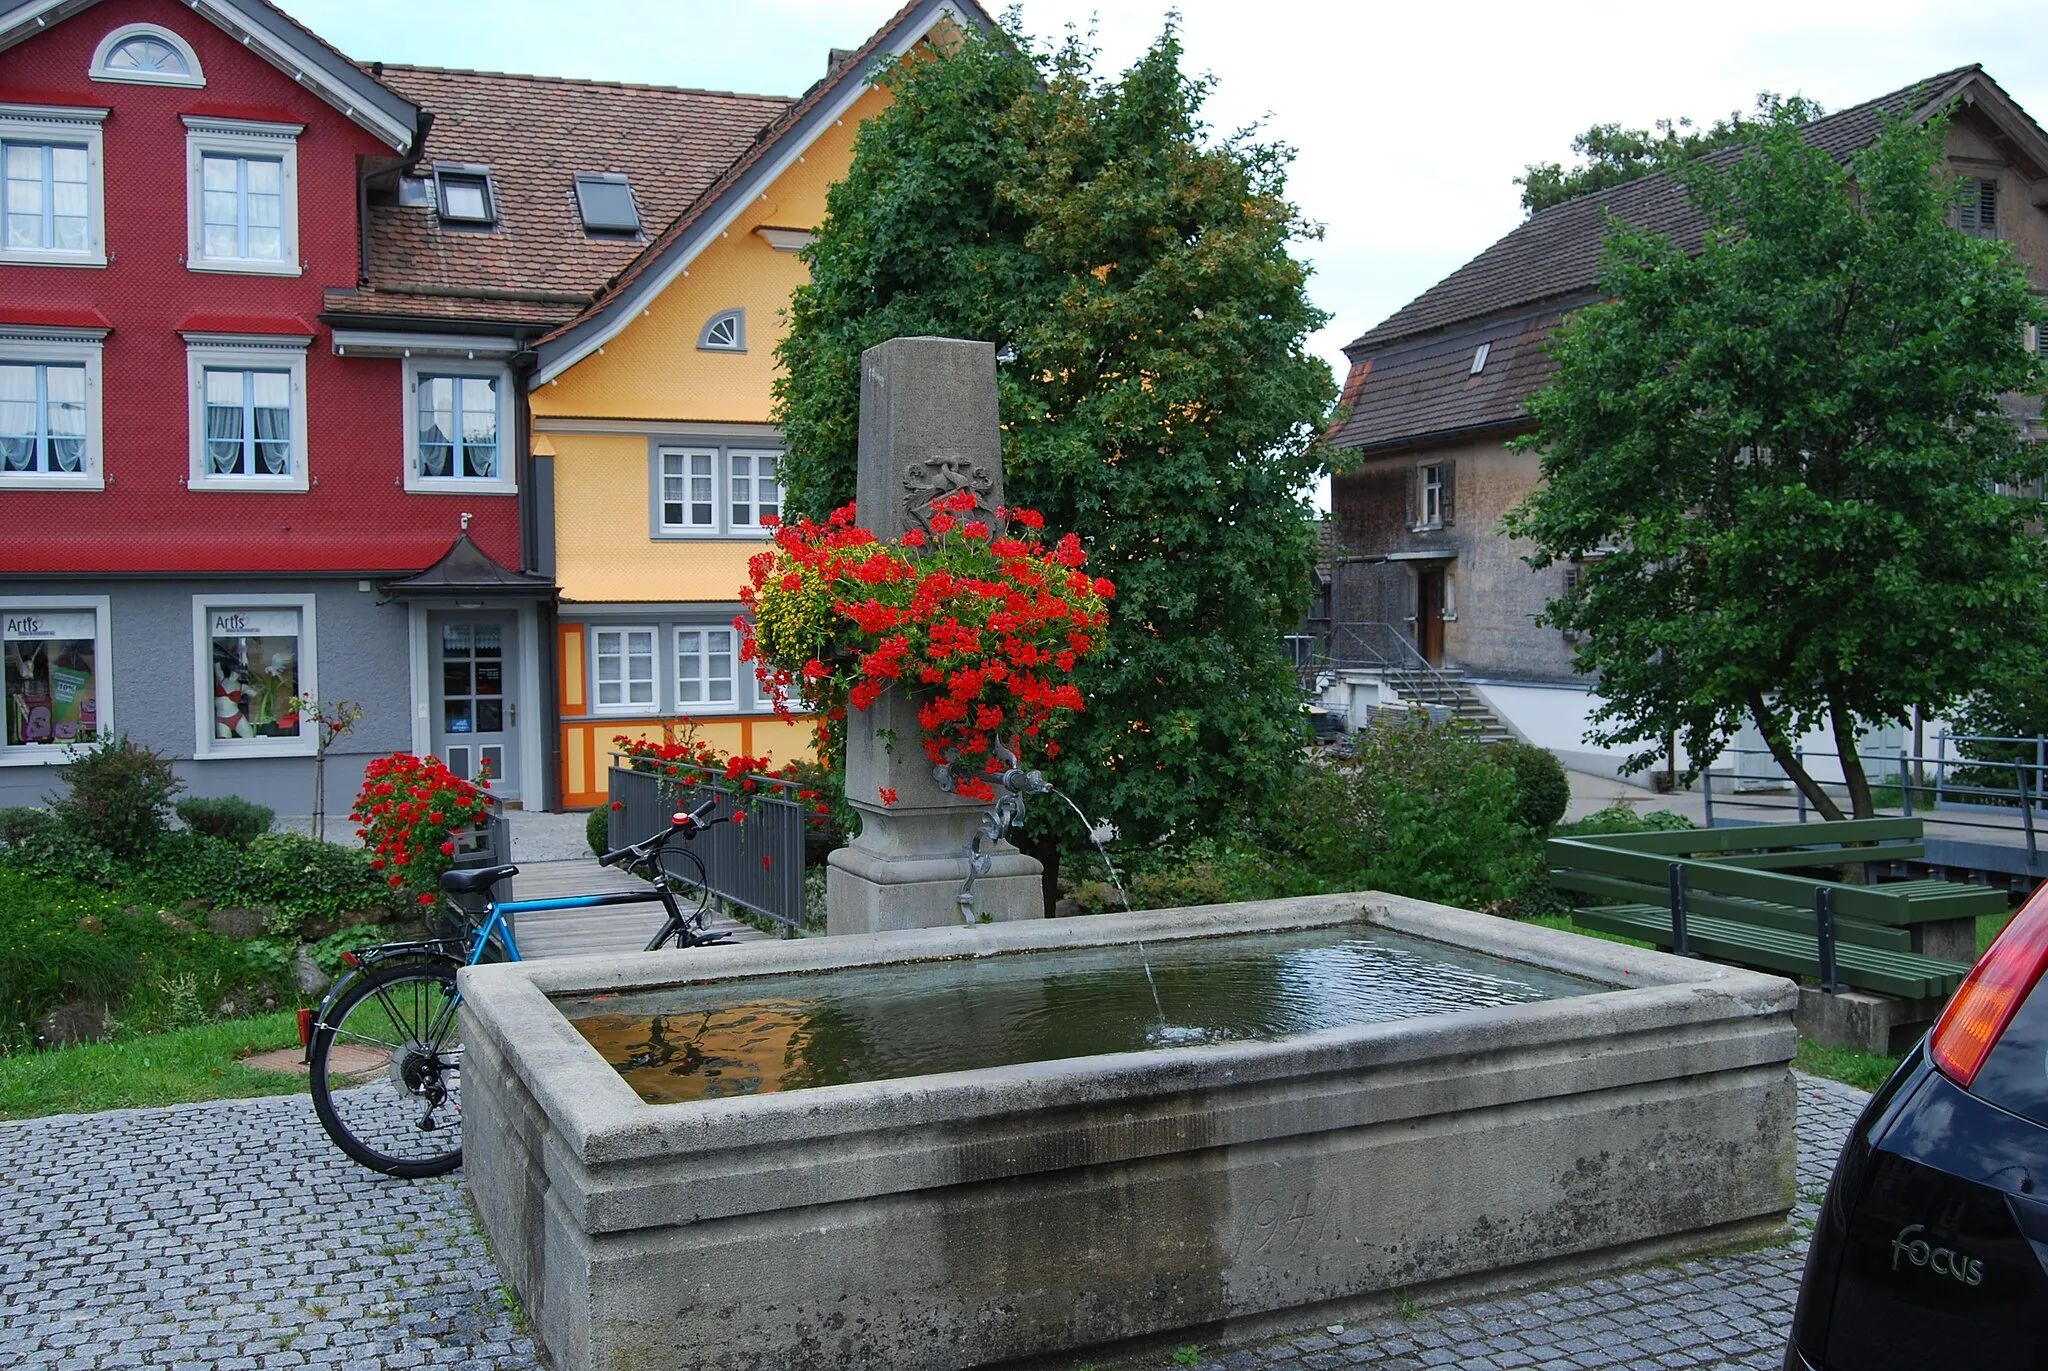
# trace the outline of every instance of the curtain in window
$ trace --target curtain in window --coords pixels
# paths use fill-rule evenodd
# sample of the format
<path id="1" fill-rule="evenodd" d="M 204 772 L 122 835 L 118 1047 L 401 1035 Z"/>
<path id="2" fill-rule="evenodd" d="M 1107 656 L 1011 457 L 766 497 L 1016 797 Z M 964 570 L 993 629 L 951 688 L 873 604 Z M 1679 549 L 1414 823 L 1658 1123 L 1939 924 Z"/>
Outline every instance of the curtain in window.
<path id="1" fill-rule="evenodd" d="M 48 464 L 50 470 L 67 473 L 79 473 L 85 468 L 85 368 L 81 366 L 51 366 L 46 369 Z"/>
<path id="2" fill-rule="evenodd" d="M 452 474 L 454 416 L 453 379 L 445 377 L 421 377 L 417 389 L 418 421 L 418 448 L 421 476 L 444 477 Z"/>
<path id="3" fill-rule="evenodd" d="M 291 445 L 290 378 L 287 372 L 254 372 L 253 376 L 253 415 L 258 474 L 283 476 L 291 473 Z"/>
<path id="4" fill-rule="evenodd" d="M 204 373 L 207 469 L 211 474 L 244 474 L 243 372 L 209 370 Z"/>
<path id="5" fill-rule="evenodd" d="M 38 431 L 36 367 L 23 365 L 0 365 L 0 472 L 23 472 L 37 470 L 36 445 Z"/>
<path id="6" fill-rule="evenodd" d="M 497 474 L 497 397 L 495 379 L 465 378 L 461 384 L 464 462 L 467 469 L 464 475 L 480 478 L 494 478 Z"/>

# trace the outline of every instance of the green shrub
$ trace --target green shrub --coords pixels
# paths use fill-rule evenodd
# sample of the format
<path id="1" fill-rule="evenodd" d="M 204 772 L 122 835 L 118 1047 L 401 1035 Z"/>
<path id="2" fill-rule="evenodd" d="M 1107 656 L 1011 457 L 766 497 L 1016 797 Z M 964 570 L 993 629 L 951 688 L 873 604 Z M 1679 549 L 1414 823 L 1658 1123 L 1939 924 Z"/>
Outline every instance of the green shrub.
<path id="1" fill-rule="evenodd" d="M 49 811 L 33 807 L 0 807 L 0 848 L 9 848 L 42 831 L 55 820 Z"/>
<path id="2" fill-rule="evenodd" d="M 590 813 L 586 820 L 586 841 L 594 855 L 600 855 L 612 849 L 609 840 L 609 808 L 602 806 Z"/>
<path id="3" fill-rule="evenodd" d="M 288 945 L 261 939 L 237 941 L 217 936 L 190 920 L 152 905 L 124 904 L 124 895 L 0 868 L 0 1048 L 29 1046 L 35 1022 L 57 1005 L 82 1000 L 109 1007 L 123 1031 L 152 1031 L 177 1023 L 213 1017 L 224 1005 L 230 1013 L 244 1013 L 267 1004 L 296 1003 Z"/>
<path id="4" fill-rule="evenodd" d="M 8 846 L 0 860 L 5 866 L 30 875 L 103 887 L 114 887 L 133 876 L 133 866 L 54 815 L 50 821 L 37 826 Z"/>
<path id="5" fill-rule="evenodd" d="M 1519 742 L 1507 742 L 1496 749 L 1507 761 L 1513 774 L 1516 789 L 1515 816 L 1517 822 L 1539 834 L 1547 833 L 1564 815 L 1570 802 L 1570 785 L 1564 767 L 1550 750 Z"/>
<path id="6" fill-rule="evenodd" d="M 1517 790 L 1513 770 L 1464 724 L 1388 719 L 1355 733 L 1351 754 L 1306 766 L 1275 823 L 1266 826 L 1269 843 L 1290 851 L 1332 889 L 1374 889 L 1476 909 L 1488 909 L 1517 896 L 1536 876 L 1539 858 L 1524 828 L 1516 823 Z"/>
<path id="7" fill-rule="evenodd" d="M 245 849 L 225 839 L 190 831 L 167 835 L 160 848 L 134 880 L 135 887 L 146 899 L 169 903 L 193 900 L 212 908 L 251 907 L 266 909 L 265 932 L 279 938 L 299 938 L 307 921 L 384 919 L 397 911 L 389 886 L 375 878 L 367 851 L 323 842 L 293 831 L 262 834 Z"/>
<path id="8" fill-rule="evenodd" d="M 173 798 L 183 787 L 168 758 L 123 736 L 101 739 L 89 747 L 74 749 L 59 774 L 68 792 L 52 805 L 65 824 L 119 858 L 132 858 L 155 849 L 165 832 Z"/>
<path id="9" fill-rule="evenodd" d="M 1125 884 L 1134 909 L 1153 909 L 1289 897 L 1319 893 L 1327 888 L 1313 873 L 1280 854 L 1252 844 L 1203 839 L 1183 847 L 1151 853 L 1137 870 L 1125 873 Z M 1082 902 L 1087 912 L 1120 912 L 1121 904 L 1105 870 L 1103 882 L 1089 881 L 1077 888 L 1077 897 L 1084 890 L 1095 898 Z M 1101 871 L 1100 859 L 1091 862 L 1078 858 L 1075 870 Z"/>
<path id="10" fill-rule="evenodd" d="M 1697 827 L 1689 818 L 1674 811 L 1660 810 L 1640 814 L 1624 803 L 1617 803 L 1572 823 L 1558 826 L 1552 834 L 1558 837 L 1583 837 L 1614 833 L 1688 830 Z"/>
<path id="11" fill-rule="evenodd" d="M 274 810 L 238 797 L 190 797 L 178 802 L 175 809 L 178 817 L 189 829 L 245 847 L 270 830 L 274 817 Z"/>

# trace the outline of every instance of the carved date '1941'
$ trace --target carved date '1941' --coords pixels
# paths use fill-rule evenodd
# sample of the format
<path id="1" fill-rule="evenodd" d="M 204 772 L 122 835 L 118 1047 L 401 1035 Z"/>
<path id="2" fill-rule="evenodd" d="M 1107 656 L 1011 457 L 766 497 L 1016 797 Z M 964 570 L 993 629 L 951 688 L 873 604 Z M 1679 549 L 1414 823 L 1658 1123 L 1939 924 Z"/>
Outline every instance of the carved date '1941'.
<path id="1" fill-rule="evenodd" d="M 1271 1250 L 1304 1254 L 1320 1242 L 1341 1240 L 1342 1192 L 1334 1190 L 1319 1194 L 1302 1192 L 1285 1198 L 1269 1196 L 1255 1203 L 1246 1214 L 1229 1253 L 1231 1261 L 1242 1255 L 1258 1256 Z"/>

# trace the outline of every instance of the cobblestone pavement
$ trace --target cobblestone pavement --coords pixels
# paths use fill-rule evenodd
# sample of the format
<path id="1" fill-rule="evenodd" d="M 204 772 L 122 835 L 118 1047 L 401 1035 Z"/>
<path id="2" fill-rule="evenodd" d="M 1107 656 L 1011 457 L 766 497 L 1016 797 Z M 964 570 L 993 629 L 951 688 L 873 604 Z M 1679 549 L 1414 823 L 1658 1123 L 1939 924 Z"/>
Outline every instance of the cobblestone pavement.
<path id="1" fill-rule="evenodd" d="M 538 1365 L 534 1344 L 519 1332 L 454 1177 L 398 1182 L 349 1163 L 317 1126 L 308 1097 L 297 1095 L 0 1123 L 0 1366 L 50 1371 L 135 1367 L 208 1369 L 453 1367 L 513 1371 Z"/>
<path id="2" fill-rule="evenodd" d="M 44 1371 L 100 1371 L 104 1368 L 457 1368 L 520 1371 L 539 1365 L 533 1343 L 519 1331 L 454 1178 L 394 1182 L 352 1165 L 325 1140 L 303 1095 L 0 1123 L 0 1365 Z M 1435 1366 L 1523 1371 L 1591 1371 L 1595 1368 L 1777 1368 L 1805 1249 L 1804 1241 L 1417 1313 L 1410 1318 L 1318 1330 L 1201 1360 L 1206 1371 L 1406 1371 Z M 1846 1085 L 1800 1077 L 1798 1224 L 1807 1229 L 1843 1138 L 1867 1097 Z"/>

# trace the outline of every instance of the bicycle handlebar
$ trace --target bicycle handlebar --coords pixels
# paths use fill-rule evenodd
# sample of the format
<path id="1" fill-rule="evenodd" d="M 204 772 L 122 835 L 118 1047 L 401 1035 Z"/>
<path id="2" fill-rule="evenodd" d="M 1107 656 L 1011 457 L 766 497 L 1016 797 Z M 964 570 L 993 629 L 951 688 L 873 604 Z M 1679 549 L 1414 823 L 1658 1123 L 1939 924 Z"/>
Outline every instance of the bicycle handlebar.
<path id="1" fill-rule="evenodd" d="M 660 831 L 641 841 L 604 853 L 598 857 L 599 866 L 610 867 L 630 857 L 636 860 L 644 859 L 679 831 L 687 839 L 694 839 L 697 832 L 711 825 L 707 817 L 717 806 L 718 798 L 715 793 L 694 810 L 674 814 L 669 828 Z"/>

